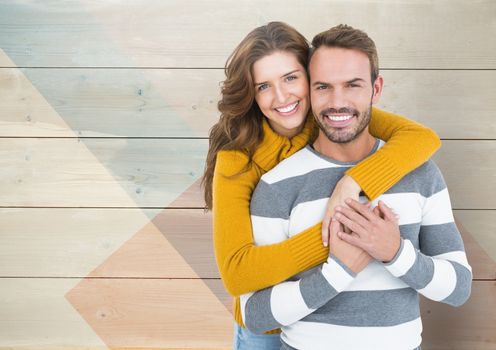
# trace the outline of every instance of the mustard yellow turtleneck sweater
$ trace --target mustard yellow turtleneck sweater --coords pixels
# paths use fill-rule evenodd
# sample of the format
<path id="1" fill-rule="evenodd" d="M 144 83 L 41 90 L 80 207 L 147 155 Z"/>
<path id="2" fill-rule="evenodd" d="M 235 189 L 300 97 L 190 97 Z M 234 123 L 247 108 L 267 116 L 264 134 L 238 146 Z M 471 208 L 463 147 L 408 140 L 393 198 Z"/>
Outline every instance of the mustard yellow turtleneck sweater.
<path id="1" fill-rule="evenodd" d="M 302 131 L 290 140 L 273 132 L 265 118 L 263 123 L 264 139 L 255 152 L 252 165 L 245 171 L 248 160 L 247 155 L 239 151 L 222 151 L 218 153 L 213 181 L 213 236 L 216 261 L 226 290 L 235 297 L 234 308 L 234 319 L 242 326 L 238 295 L 262 289 L 279 283 L 294 275 L 326 261 L 329 253 L 321 241 L 321 225 L 316 225 L 287 240 L 274 245 L 254 246 L 250 214 L 250 201 L 252 193 L 263 174 L 307 144 L 314 128 L 314 118 L 309 116 Z M 389 189 L 405 175 L 425 162 L 440 146 L 439 137 L 432 130 L 405 118 L 378 109 L 373 107 L 369 129 L 372 136 L 388 141 L 381 149 L 346 172 L 350 176 L 358 183 L 369 199 L 373 199 Z"/>

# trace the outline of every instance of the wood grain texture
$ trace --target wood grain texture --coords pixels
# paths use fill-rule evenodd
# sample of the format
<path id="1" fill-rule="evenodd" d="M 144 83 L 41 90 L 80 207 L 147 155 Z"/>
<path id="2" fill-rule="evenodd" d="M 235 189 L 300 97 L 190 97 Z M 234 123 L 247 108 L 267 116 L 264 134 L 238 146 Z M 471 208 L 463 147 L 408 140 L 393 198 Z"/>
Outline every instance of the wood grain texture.
<path id="1" fill-rule="evenodd" d="M 0 348 L 19 349 L 34 347 L 42 349 L 65 348 L 65 349 L 82 348 L 82 343 L 86 348 L 117 347 L 126 348 L 141 347 L 168 349 L 173 348 L 229 348 L 232 337 L 232 315 L 222 302 L 210 290 L 201 280 L 148 280 L 138 279 L 124 280 L 120 279 L 84 280 L 80 283 L 71 279 L 4 279 L 0 280 L 0 289 L 2 293 L 2 307 L 0 307 Z M 194 337 L 191 330 L 195 330 Z"/>
<path id="2" fill-rule="evenodd" d="M 207 140 L 176 140 L 90 139 L 83 140 L 73 139 L 0 139 L 0 165 L 3 170 L 4 191 L 0 205 L 5 206 L 106 207 L 165 207 L 190 186 L 203 172 L 207 144 Z"/>
<path id="3" fill-rule="evenodd" d="M 463 225 L 467 229 L 482 248 L 493 261 L 496 261 L 496 211 L 484 211 L 458 210 L 454 212 L 456 216 Z"/>
<path id="4" fill-rule="evenodd" d="M 496 282 L 492 281 L 490 282 L 473 282 L 471 295 L 469 300 L 465 304 L 458 308 L 454 308 L 447 305 L 435 302 L 422 298 L 421 303 L 421 308 L 423 323 L 423 341 L 422 348 L 428 350 L 444 350 L 448 349 L 473 350 L 492 350 L 496 349 L 496 311 Z"/>
<path id="5" fill-rule="evenodd" d="M 129 139 L 87 139 L 83 140 L 69 139 L 0 139 L 0 166 L 3 170 L 3 182 L 0 206 L 111 207 L 155 207 L 178 206 L 177 202 L 170 204 L 202 175 L 207 145 L 207 140 Z M 496 199 L 493 195 L 496 191 L 496 141 L 444 141 L 442 149 L 434 157 L 443 173 L 450 191 L 453 209 L 496 209 Z M 193 193 L 186 196 L 184 201 L 195 207 L 204 207 L 199 187 L 191 187 Z"/>
<path id="6" fill-rule="evenodd" d="M 445 140 L 442 147 L 433 158 L 441 170 L 449 190 L 453 209 L 496 209 L 496 204 L 493 194 L 496 193 L 496 141 L 463 141 Z"/>
<path id="7" fill-rule="evenodd" d="M 2 2 L 0 21 L 3 26 L 0 38 L 0 45 L 17 65 L 63 67 L 87 66 L 126 67 L 132 66 L 173 67 L 222 67 L 227 57 L 239 41 L 253 28 L 272 20 L 288 22 L 310 39 L 317 33 L 339 23 L 346 23 L 365 30 L 376 41 L 380 54 L 382 67 L 397 68 L 496 68 L 496 42 L 491 38 L 496 29 L 496 4 L 491 0 L 437 2 L 429 0 L 411 2 L 407 0 L 396 1 L 390 0 L 376 1 L 356 0 L 352 2 L 343 0 L 306 2 L 291 0 L 284 3 L 246 0 L 238 1 L 235 6 L 229 0 L 161 1 L 148 1 L 145 6 L 140 2 L 122 4 L 110 2 L 88 2 L 70 1 L 61 6 L 55 1 L 33 2 L 18 2 L 12 0 Z"/>
<path id="8" fill-rule="evenodd" d="M 224 78 L 223 70 L 119 69 L 0 69 L 0 108 L 4 112 L 0 120 L 0 136 L 53 137 L 208 137 L 208 131 L 218 119 L 217 102 L 219 98 L 219 84 Z M 385 88 L 379 106 L 423 123 L 432 128 L 443 138 L 461 138 L 496 139 L 496 124 L 493 119 L 496 112 L 496 71 L 435 71 L 396 70 L 382 72 L 385 78 Z M 466 115 L 477 115 L 477 123 L 467 123 Z"/>
<path id="9" fill-rule="evenodd" d="M 211 299 L 201 280 L 104 280 L 85 280 L 67 295 L 68 301 L 79 310 L 92 329 L 112 348 L 153 347 L 164 349 L 177 348 L 230 348 L 232 325 L 230 313 L 215 299 Z M 0 348 L 32 348 L 35 343 L 41 348 L 81 348 L 81 324 L 66 310 L 72 306 L 58 302 L 56 297 L 60 290 L 75 282 L 62 279 L 0 279 L 0 287 L 9 302 L 0 309 L 2 332 L 0 339 Z M 468 302 L 459 309 L 422 299 L 421 306 L 424 327 L 423 338 L 423 349 L 492 350 L 496 342 L 495 334 L 496 282 L 476 281 L 472 287 L 472 295 Z M 101 347 L 101 343 L 91 342 L 92 337 L 85 340 L 88 349 Z M 195 337 L 191 336 L 191 326 L 196 330 Z M 31 328 L 31 332 L 24 331 Z"/>
<path id="10" fill-rule="evenodd" d="M 141 210 L 137 209 L 21 209 L 0 209 L 0 219 L 4 232 L 0 237 L 0 276 L 65 277 L 80 277 L 119 278 L 220 278 L 214 258 L 210 214 L 206 214 L 200 209 Z M 495 223 L 496 211 L 455 211 L 455 216 L 464 241 L 469 261 L 472 266 L 475 279 L 496 280 L 496 259 L 493 248 L 496 244 Z M 143 223 L 144 217 L 150 219 L 150 223 Z"/>

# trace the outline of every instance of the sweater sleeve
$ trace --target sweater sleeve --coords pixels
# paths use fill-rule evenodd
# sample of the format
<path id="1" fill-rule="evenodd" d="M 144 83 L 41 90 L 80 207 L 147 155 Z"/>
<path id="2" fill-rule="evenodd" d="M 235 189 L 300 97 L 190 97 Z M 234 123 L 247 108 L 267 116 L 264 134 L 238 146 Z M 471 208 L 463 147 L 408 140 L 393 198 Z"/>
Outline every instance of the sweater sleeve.
<path id="1" fill-rule="evenodd" d="M 255 333 L 261 333 L 276 328 L 289 325 L 302 319 L 324 305 L 348 287 L 351 282 L 355 279 L 356 275 L 334 256 L 330 256 L 327 261 L 321 267 L 317 267 L 298 280 L 284 282 L 269 288 L 252 293 L 245 294 L 240 297 L 241 311 L 243 321 L 247 328 Z"/>
<path id="2" fill-rule="evenodd" d="M 253 239 L 250 211 L 250 202 L 252 193 L 262 175 L 262 171 L 256 164 L 252 164 L 247 171 L 243 171 L 247 163 L 247 156 L 240 152 L 234 151 L 222 151 L 218 153 L 213 182 L 213 235 L 215 255 L 220 274 L 226 289 L 231 295 L 236 296 L 277 284 L 300 272 L 324 262 L 328 256 L 328 249 L 323 246 L 321 240 L 321 224 L 316 225 L 287 240 L 277 244 L 262 246 L 255 246 Z"/>
<path id="3" fill-rule="evenodd" d="M 411 287 L 427 298 L 454 306 L 460 306 L 467 300 L 471 292 L 472 270 L 467 260 L 462 239 L 454 220 L 448 191 L 439 169 L 432 162 L 428 164 L 433 170 L 428 181 L 433 183 L 436 188 L 424 200 L 422 208 L 422 216 L 419 237 L 419 250 L 415 249 L 413 243 L 407 239 L 402 239 L 400 248 L 393 260 L 384 265 L 390 272 Z"/>
<path id="4" fill-rule="evenodd" d="M 369 157 L 350 169 L 346 173 L 354 179 L 360 186 L 371 201 L 389 189 L 404 176 L 428 160 L 439 148 L 441 144 L 439 137 L 434 131 L 422 125 L 397 115 L 373 108 L 369 129 L 371 134 L 387 142 L 382 148 Z"/>

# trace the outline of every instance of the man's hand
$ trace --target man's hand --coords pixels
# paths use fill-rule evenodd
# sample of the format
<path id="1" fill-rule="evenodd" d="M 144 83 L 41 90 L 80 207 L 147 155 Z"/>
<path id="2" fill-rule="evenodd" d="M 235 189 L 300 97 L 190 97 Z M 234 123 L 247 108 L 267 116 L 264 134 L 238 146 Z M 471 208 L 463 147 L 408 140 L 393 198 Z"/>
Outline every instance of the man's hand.
<path id="1" fill-rule="evenodd" d="M 347 175 L 345 175 L 336 185 L 328 202 L 322 225 L 322 240 L 324 246 L 328 246 L 330 233 L 330 226 L 331 220 L 335 213 L 335 208 L 340 205 L 342 206 L 346 206 L 345 201 L 346 198 L 352 198 L 358 200 L 360 191 L 360 186 L 356 183 L 354 179 Z"/>
<path id="2" fill-rule="evenodd" d="M 338 232 L 341 226 L 341 225 L 337 220 L 333 218 L 331 222 L 330 229 L 330 255 L 334 256 L 347 266 L 350 269 L 355 273 L 359 273 L 361 271 L 368 265 L 372 258 L 369 254 L 362 249 L 352 245 L 342 240 L 338 236 Z"/>
<path id="3" fill-rule="evenodd" d="M 350 208 L 340 206 L 336 208 L 337 213 L 334 215 L 338 221 L 349 228 L 352 232 L 351 235 L 342 231 L 338 232 L 338 237 L 350 244 L 356 247 L 363 249 L 375 259 L 384 262 L 388 262 L 392 260 L 398 251 L 400 246 L 400 233 L 397 219 L 394 213 L 383 201 L 379 201 L 379 205 L 372 211 L 369 204 L 362 204 L 354 200 L 350 199 L 346 201 Z"/>

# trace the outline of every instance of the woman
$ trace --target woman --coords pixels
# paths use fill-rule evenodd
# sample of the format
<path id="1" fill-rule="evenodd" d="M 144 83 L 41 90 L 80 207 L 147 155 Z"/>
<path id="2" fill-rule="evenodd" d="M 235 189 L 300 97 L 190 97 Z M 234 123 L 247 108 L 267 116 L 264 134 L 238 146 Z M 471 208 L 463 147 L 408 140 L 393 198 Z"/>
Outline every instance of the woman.
<path id="1" fill-rule="evenodd" d="M 250 32 L 237 47 L 228 59 L 225 70 L 226 78 L 222 87 L 222 97 L 218 105 L 221 114 L 219 122 L 211 129 L 209 149 L 204 177 L 206 207 L 213 210 L 213 229 L 216 260 L 224 284 L 228 292 L 235 297 L 234 316 L 237 323 L 235 330 L 235 349 L 280 349 L 278 334 L 254 335 L 242 327 L 238 295 L 275 285 L 298 273 L 325 262 L 330 251 L 321 243 L 327 240 L 327 225 L 335 206 L 344 204 L 346 197 L 357 198 L 361 189 L 371 200 L 384 192 L 403 176 L 427 160 L 440 146 L 439 138 L 430 130 L 420 125 L 374 108 L 369 129 L 374 136 L 388 141 L 386 145 L 371 156 L 347 171 L 332 193 L 324 225 L 317 225 L 278 244 L 254 247 L 249 208 L 251 195 L 262 174 L 268 171 L 282 160 L 293 154 L 309 142 L 315 129 L 312 115 L 308 116 L 310 106 L 308 80 L 306 71 L 309 47 L 304 37 L 291 27 L 281 22 L 272 22 Z M 288 67 L 286 74 L 273 75 L 281 67 Z"/>

